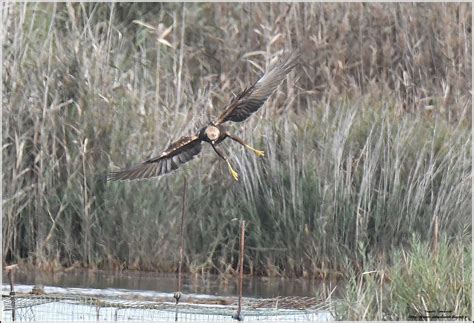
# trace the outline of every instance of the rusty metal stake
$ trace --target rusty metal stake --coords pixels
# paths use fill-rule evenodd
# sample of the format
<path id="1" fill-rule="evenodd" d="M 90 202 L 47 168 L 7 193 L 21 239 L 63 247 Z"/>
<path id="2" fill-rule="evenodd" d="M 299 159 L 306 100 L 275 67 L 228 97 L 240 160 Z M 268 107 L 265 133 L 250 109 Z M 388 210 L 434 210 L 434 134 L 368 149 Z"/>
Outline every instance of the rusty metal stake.
<path id="1" fill-rule="evenodd" d="M 240 257 L 239 261 L 240 265 L 239 272 L 239 291 L 238 306 L 237 313 L 231 317 L 239 321 L 243 321 L 243 317 L 241 314 L 242 301 L 243 281 L 243 268 L 244 256 L 245 234 L 245 220 L 242 220 L 241 225 L 240 247 Z"/>
<path id="2" fill-rule="evenodd" d="M 16 264 L 5 267 L 9 281 L 10 285 L 10 296 L 12 311 L 12 321 L 16 321 L 15 302 L 15 296 L 16 294 L 14 288 L 14 270 L 19 266 Z"/>

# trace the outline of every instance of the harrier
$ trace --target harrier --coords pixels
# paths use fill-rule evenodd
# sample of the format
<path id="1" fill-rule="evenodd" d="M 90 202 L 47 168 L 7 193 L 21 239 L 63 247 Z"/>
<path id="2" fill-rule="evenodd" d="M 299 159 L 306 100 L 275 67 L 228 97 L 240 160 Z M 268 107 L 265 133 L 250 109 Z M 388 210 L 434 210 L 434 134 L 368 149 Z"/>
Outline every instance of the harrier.
<path id="1" fill-rule="evenodd" d="M 184 136 L 172 143 L 169 147 L 156 157 L 149 159 L 138 165 L 125 169 L 111 173 L 107 176 L 107 180 L 113 181 L 120 180 L 128 180 L 152 178 L 167 174 L 176 169 L 181 165 L 191 160 L 201 152 L 202 142 L 206 142 L 210 144 L 219 157 L 225 161 L 233 178 L 238 181 L 238 174 L 233 168 L 228 159 L 217 146 L 220 143 L 228 137 L 254 152 L 259 157 L 264 156 L 264 151 L 258 150 L 250 146 L 238 137 L 230 133 L 224 124 L 227 122 L 241 122 L 245 120 L 260 108 L 265 102 L 274 92 L 287 75 L 297 64 L 298 54 L 294 52 L 285 55 L 277 62 L 269 65 L 263 76 L 259 80 L 236 96 L 231 101 L 220 116 L 215 121 L 211 122 L 194 135 L 190 136 Z"/>

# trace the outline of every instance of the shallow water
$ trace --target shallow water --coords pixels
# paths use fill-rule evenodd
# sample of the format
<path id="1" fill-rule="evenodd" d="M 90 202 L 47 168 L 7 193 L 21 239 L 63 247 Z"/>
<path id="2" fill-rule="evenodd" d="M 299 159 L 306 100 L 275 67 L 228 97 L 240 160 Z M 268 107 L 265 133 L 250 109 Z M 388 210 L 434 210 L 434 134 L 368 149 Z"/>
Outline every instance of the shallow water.
<path id="1" fill-rule="evenodd" d="M 96 272 L 86 271 L 51 273 L 24 271 L 16 271 L 15 276 L 15 284 L 30 285 L 39 284 L 50 287 L 75 288 L 97 290 L 114 289 L 119 290 L 142 291 L 161 293 L 175 293 L 177 286 L 177 274 L 163 274 L 136 272 L 122 273 L 113 273 L 101 271 Z M 277 278 L 244 277 L 243 286 L 243 297 L 272 298 L 278 296 L 305 296 L 314 297 L 320 282 L 316 280 Z M 182 294 L 203 294 L 215 296 L 238 296 L 238 276 L 225 277 L 214 275 L 195 276 L 183 275 Z M 3 292 L 5 292 L 5 286 L 8 282 L 5 271 L 2 274 L 4 287 Z"/>
<path id="2" fill-rule="evenodd" d="M 17 320 L 43 320 L 47 321 L 68 320 L 121 320 L 125 319 L 171 321 L 176 317 L 173 294 L 176 289 L 177 277 L 173 274 L 135 273 L 117 273 L 81 271 L 55 274 L 47 273 L 18 271 L 15 275 L 15 289 L 18 295 L 31 292 L 33 285 L 42 284 L 46 295 L 53 297 L 53 301 L 28 307 L 18 307 L 16 311 Z M 199 276 L 184 275 L 182 289 L 183 297 L 179 312 L 180 320 L 190 320 L 213 321 L 232 320 L 231 316 L 236 312 L 235 303 L 226 305 L 211 305 L 210 299 L 235 299 L 238 294 L 238 277 L 225 278 L 213 275 Z M 314 296 L 318 285 L 317 281 L 297 279 L 262 278 L 248 277 L 244 280 L 243 296 L 247 298 L 273 298 L 277 296 Z M 273 310 L 269 308 L 260 310 L 254 310 L 244 307 L 245 320 L 265 320 L 332 320 L 331 314 L 326 311 Z M 143 304 L 157 302 L 173 305 L 173 309 L 143 309 Z M 94 302 L 87 303 L 87 296 L 118 304 L 98 307 Z M 79 295 L 86 299 L 86 303 L 61 300 L 63 296 Z M 3 273 L 2 295 L 9 295 L 9 285 L 5 273 Z M 210 304 L 192 308 L 187 305 L 189 300 Z M 7 310 L 2 313 L 5 321 L 12 321 L 12 311 Z M 133 308 L 125 309 L 118 305 L 124 302 L 140 305 Z M 11 299 L 4 298 L 5 306 Z M 17 307 L 22 300 L 18 299 Z"/>

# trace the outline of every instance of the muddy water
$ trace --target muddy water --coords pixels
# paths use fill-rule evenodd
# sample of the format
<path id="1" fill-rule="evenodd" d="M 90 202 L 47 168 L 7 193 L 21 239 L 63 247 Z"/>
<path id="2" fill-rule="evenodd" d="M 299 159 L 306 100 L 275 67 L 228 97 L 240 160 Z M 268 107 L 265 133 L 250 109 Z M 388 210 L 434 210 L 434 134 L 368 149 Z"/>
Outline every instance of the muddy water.
<path id="1" fill-rule="evenodd" d="M 51 274 L 51 273 L 17 271 L 15 275 L 15 283 L 19 285 L 34 285 L 39 284 L 50 287 L 75 288 L 97 290 L 113 290 L 147 291 L 159 293 L 172 293 L 176 290 L 177 282 L 177 276 L 172 274 L 138 273 L 134 272 L 126 273 L 118 273 L 81 271 Z M 243 297 L 272 298 L 278 296 L 315 296 L 320 282 L 315 280 L 297 279 L 267 278 L 245 277 L 243 285 Z M 184 275 L 182 289 L 183 294 L 194 294 L 218 296 L 238 296 L 238 281 L 237 277 L 230 276 L 226 278 L 212 275 L 196 276 Z M 8 282 L 5 272 L 2 272 L 4 290 Z"/>

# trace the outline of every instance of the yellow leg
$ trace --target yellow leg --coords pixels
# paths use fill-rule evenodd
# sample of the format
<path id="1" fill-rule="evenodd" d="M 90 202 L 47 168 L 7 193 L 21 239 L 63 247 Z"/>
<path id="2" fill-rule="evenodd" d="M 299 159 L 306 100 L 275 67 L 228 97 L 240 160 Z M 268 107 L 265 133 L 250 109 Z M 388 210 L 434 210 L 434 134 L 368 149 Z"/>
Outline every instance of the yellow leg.
<path id="1" fill-rule="evenodd" d="M 260 150 L 258 150 L 248 145 L 245 145 L 245 147 L 246 147 L 254 152 L 257 156 L 258 157 L 264 157 L 264 151 Z"/>
<path id="2" fill-rule="evenodd" d="M 229 161 L 227 161 L 227 164 L 230 172 L 234 179 L 237 181 L 239 180 L 238 178 L 238 174 L 232 167 Z"/>

